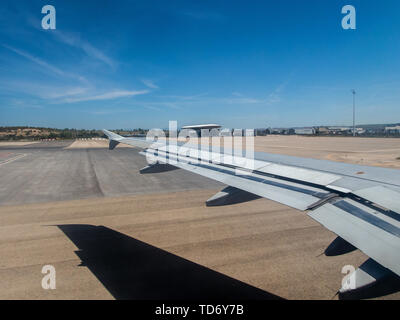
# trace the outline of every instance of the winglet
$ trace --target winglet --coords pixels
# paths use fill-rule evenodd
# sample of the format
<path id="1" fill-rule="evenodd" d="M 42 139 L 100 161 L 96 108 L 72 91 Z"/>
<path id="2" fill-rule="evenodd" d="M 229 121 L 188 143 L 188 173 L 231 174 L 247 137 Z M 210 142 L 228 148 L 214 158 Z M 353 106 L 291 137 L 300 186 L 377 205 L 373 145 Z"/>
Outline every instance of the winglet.
<path id="1" fill-rule="evenodd" d="M 108 137 L 109 141 L 109 150 L 113 150 L 120 142 L 119 142 L 123 137 L 119 135 L 105 129 L 102 129 L 103 133 Z"/>

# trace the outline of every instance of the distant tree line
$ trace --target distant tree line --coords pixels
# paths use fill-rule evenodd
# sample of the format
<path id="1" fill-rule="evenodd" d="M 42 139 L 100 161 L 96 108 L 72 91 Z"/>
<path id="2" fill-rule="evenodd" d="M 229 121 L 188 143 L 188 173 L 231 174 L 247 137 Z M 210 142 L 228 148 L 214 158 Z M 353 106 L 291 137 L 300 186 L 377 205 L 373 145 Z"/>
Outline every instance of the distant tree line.
<path id="1" fill-rule="evenodd" d="M 31 140 L 54 139 L 60 140 L 90 138 L 106 138 L 102 131 L 93 129 L 92 130 L 80 129 L 73 129 L 67 128 L 63 129 L 53 128 L 38 127 L 20 126 L 10 126 L 8 127 L 0 127 L 0 141 L 21 140 Z M 119 134 L 127 136 L 144 135 L 146 134 L 148 130 L 140 128 L 136 129 L 123 129 L 111 130 Z"/>

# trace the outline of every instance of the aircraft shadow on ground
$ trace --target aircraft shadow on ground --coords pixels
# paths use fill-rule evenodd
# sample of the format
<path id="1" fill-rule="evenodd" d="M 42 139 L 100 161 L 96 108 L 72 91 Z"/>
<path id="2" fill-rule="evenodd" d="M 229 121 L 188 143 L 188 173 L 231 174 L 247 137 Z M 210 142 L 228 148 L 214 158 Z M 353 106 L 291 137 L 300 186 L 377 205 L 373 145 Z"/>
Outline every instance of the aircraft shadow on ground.
<path id="1" fill-rule="evenodd" d="M 364 287 L 357 290 L 353 290 L 352 292 L 340 293 L 338 297 L 341 300 L 354 300 L 367 299 L 371 299 L 384 296 L 395 293 L 400 291 L 400 278 L 396 274 L 392 274 L 367 287 Z"/>
<path id="2" fill-rule="evenodd" d="M 204 300 L 221 299 L 261 300 L 282 298 L 237 280 L 138 240 L 103 226 L 97 226 L 81 224 L 77 225 L 58 225 L 59 229 L 80 249 L 75 252 L 82 262 L 80 266 L 86 266 L 99 280 L 115 299 L 170 299 L 191 300 L 200 299 Z"/>

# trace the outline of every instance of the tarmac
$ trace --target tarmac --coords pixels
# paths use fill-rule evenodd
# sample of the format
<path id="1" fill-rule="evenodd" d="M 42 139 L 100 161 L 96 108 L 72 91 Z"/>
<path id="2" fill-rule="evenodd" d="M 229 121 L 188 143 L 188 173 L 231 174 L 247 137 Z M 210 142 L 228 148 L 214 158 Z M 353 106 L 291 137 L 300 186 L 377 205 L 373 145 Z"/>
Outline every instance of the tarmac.
<path id="1" fill-rule="evenodd" d="M 359 251 L 336 257 L 326 257 L 322 253 L 336 236 L 311 219 L 304 213 L 265 199 L 221 207 L 205 207 L 205 201 L 225 186 L 208 179 L 180 170 L 154 174 L 139 174 L 138 170 L 146 165 L 146 159 L 138 154 L 138 149 L 119 147 L 109 152 L 104 141 L 50 141 L 23 145 L 14 144 L 0 145 L 0 299 L 331 299 L 335 299 L 343 277 L 342 268 L 347 265 L 358 266 L 368 258 Z M 302 149 L 311 157 L 343 156 L 343 152 L 359 151 L 373 155 L 380 153 L 371 151 L 385 149 L 384 164 L 392 168 L 400 149 L 393 141 L 379 140 L 369 150 L 350 148 L 348 139 L 331 143 L 306 140 L 296 154 L 302 156 Z M 256 146 L 281 153 L 294 153 L 291 140 L 256 140 Z M 50 264 L 56 269 L 56 290 L 42 289 L 42 267 Z M 377 299 L 400 299 L 400 293 L 390 289 L 380 294 Z"/>
<path id="2" fill-rule="evenodd" d="M 54 142 L 39 143 L 21 147 L 0 147 L 0 174 L 2 182 L 0 186 L 0 205 L 13 205 L 30 203 L 82 199 L 94 197 L 113 197 L 138 194 L 153 193 L 222 187 L 222 185 L 208 179 L 200 177 L 193 179 L 191 174 L 182 170 L 151 175 L 139 175 L 139 169 L 147 165 L 146 158 L 138 154 L 139 149 L 129 148 L 118 148 L 113 151 L 107 150 L 105 142 L 92 141 L 90 148 L 82 148 L 81 145 L 88 145 L 88 141 L 62 141 Z M 75 148 L 70 148 L 72 144 L 79 145 Z M 1 158 L 1 153 L 5 154 L 6 158 Z"/>

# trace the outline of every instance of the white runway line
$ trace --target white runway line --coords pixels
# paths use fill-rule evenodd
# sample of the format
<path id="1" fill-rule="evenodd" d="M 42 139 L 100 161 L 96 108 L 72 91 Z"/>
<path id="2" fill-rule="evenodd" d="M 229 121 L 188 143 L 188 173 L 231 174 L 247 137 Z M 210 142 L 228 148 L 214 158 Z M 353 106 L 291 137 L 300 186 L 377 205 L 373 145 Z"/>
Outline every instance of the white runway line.
<path id="1" fill-rule="evenodd" d="M 0 162 L 0 166 L 4 165 L 5 164 L 9 163 L 24 157 L 28 155 L 26 154 L 20 154 L 10 159 L 8 159 L 2 162 Z"/>

